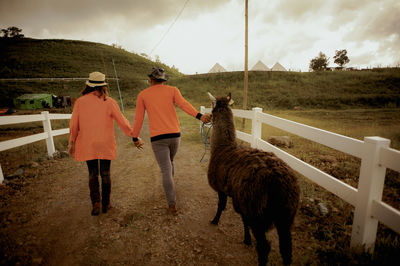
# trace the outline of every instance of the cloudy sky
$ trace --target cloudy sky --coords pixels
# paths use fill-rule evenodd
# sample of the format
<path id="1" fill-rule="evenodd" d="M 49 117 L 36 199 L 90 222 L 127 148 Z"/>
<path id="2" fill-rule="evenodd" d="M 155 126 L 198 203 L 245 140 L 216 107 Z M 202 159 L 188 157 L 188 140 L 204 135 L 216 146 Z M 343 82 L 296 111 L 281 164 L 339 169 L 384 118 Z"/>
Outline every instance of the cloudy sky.
<path id="1" fill-rule="evenodd" d="M 160 60 L 170 66 L 175 66 L 184 74 L 207 73 L 217 62 L 229 71 L 244 70 L 244 30 L 245 0 L 78 0 L 61 1 L 55 0 L 0 0 L 0 28 L 15 26 L 23 29 L 25 36 L 35 38 L 69 39 L 89 41 L 120 45 L 128 51 L 139 54 L 144 53 L 154 58 L 158 56 Z M 249 0 L 249 70 L 260 60 L 270 68 L 279 61 L 286 69 L 308 71 L 309 62 L 321 51 L 329 57 L 331 66 L 335 66 L 333 58 L 336 50 L 346 49 L 350 60 L 349 67 L 400 66 L 400 0 Z"/>

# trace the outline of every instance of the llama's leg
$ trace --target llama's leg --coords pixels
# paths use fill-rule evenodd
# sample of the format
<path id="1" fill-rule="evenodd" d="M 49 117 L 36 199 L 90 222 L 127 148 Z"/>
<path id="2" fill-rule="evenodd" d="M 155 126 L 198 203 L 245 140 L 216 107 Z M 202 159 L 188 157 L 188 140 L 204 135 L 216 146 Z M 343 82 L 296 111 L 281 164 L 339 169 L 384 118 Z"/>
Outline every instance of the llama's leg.
<path id="1" fill-rule="evenodd" d="M 218 223 L 223 210 L 225 210 L 227 201 L 227 195 L 222 192 L 218 192 L 218 196 L 219 200 L 218 203 L 218 207 L 217 212 L 214 218 L 211 222 L 213 224 L 217 225 Z"/>
<path id="2" fill-rule="evenodd" d="M 291 226 L 286 223 L 276 223 L 275 225 L 277 229 L 279 237 L 279 246 L 284 265 L 290 265 L 292 262 L 292 243 L 290 227 Z"/>
<path id="3" fill-rule="evenodd" d="M 242 214 L 241 217 L 242 215 L 242 219 L 244 227 L 244 241 L 243 241 L 245 245 L 251 245 L 251 236 L 249 230 L 249 225 L 246 219 Z"/>
<path id="4" fill-rule="evenodd" d="M 268 256 L 269 253 L 271 248 L 269 243 L 266 238 L 265 233 L 265 228 L 266 227 L 261 224 L 256 224 L 251 226 L 253 233 L 254 236 L 256 240 L 256 248 L 258 255 L 258 261 L 260 266 L 262 265 L 263 266 L 267 264 Z"/>

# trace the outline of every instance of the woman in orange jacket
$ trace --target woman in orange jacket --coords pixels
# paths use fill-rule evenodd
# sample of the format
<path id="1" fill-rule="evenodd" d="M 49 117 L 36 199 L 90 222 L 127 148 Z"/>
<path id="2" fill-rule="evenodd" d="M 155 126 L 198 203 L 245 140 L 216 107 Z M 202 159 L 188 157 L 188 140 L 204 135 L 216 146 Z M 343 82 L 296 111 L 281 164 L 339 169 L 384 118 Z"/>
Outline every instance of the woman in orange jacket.
<path id="1" fill-rule="evenodd" d="M 82 96 L 76 100 L 70 122 L 69 154 L 76 160 L 81 162 L 85 161 L 88 167 L 90 196 L 93 208 L 91 214 L 94 215 L 99 215 L 100 211 L 100 202 L 99 183 L 98 176 L 100 167 L 101 185 L 101 198 L 102 212 L 106 213 L 110 206 L 111 181 L 110 176 L 110 168 L 111 160 L 116 160 L 116 143 L 114 133 L 114 125 L 113 120 L 117 123 L 127 136 L 132 136 L 133 129 L 129 122 L 121 112 L 116 101 L 108 96 L 107 91 L 107 84 L 105 81 L 105 75 L 99 72 L 91 72 L 86 83 L 85 89 L 81 93 Z"/>

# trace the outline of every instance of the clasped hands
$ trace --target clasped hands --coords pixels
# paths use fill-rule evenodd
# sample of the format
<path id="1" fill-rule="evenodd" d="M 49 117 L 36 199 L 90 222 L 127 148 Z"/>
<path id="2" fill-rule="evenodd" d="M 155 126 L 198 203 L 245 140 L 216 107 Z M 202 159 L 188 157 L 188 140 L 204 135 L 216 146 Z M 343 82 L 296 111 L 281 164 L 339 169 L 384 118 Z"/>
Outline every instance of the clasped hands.
<path id="1" fill-rule="evenodd" d="M 211 114 L 203 114 L 200 118 L 200 120 L 204 123 L 209 123 L 211 120 Z M 133 141 L 136 148 L 140 150 L 143 149 L 144 142 L 139 138 L 136 139 L 138 139 L 137 141 Z"/>
<path id="2" fill-rule="evenodd" d="M 137 149 L 142 150 L 143 148 L 144 143 L 141 139 L 141 137 L 140 139 L 139 136 L 137 141 L 133 141 L 135 146 L 136 146 Z"/>

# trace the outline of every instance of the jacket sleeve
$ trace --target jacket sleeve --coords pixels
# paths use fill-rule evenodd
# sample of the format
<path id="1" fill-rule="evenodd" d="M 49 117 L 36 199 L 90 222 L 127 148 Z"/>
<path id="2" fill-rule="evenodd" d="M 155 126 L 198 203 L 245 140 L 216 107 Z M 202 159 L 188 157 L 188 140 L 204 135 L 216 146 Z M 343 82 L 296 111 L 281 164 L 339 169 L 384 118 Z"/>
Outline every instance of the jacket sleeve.
<path id="1" fill-rule="evenodd" d="M 124 132 L 127 136 L 131 137 L 133 132 L 133 129 L 131 125 L 124 115 L 122 113 L 116 101 L 112 100 L 111 103 L 111 113 L 112 117 L 116 122 L 118 125 Z"/>
<path id="2" fill-rule="evenodd" d="M 76 142 L 79 132 L 79 101 L 76 101 L 74 105 L 73 111 L 72 114 L 70 121 L 70 132 L 69 143 Z"/>
<path id="3" fill-rule="evenodd" d="M 137 100 L 136 107 L 135 115 L 134 118 L 134 122 L 133 133 L 132 137 L 134 138 L 138 138 L 139 135 L 141 130 L 144 118 L 145 111 L 145 107 L 143 99 L 141 94 L 139 93 Z"/>
<path id="4" fill-rule="evenodd" d="M 201 115 L 188 101 L 184 99 L 180 92 L 178 88 L 174 87 L 174 101 L 179 107 L 181 109 L 188 114 L 194 117 L 199 118 Z"/>

